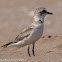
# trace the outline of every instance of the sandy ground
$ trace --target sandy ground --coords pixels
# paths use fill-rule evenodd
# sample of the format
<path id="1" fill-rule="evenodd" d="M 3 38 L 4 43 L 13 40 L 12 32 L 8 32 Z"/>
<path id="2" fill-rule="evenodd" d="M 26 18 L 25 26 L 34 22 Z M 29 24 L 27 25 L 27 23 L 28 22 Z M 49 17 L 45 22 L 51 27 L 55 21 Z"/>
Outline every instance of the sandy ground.
<path id="1" fill-rule="evenodd" d="M 35 49 L 35 58 L 32 54 L 32 50 L 31 53 L 31 57 L 28 56 L 27 51 L 27 46 L 22 48 L 11 47 L 5 48 L 0 47 L 0 62 L 4 61 L 5 62 L 10 61 L 8 62 L 14 61 L 19 62 L 23 61 L 21 62 L 62 62 L 62 28 L 61 30 L 62 26 L 62 0 L 0 0 L 0 46 L 2 46 L 2 45 L 7 43 L 8 42 L 13 41 L 18 34 L 25 28 L 29 26 L 32 22 L 33 21 L 33 17 L 31 16 L 29 16 L 30 11 L 34 10 L 39 7 L 44 7 L 49 11 L 53 13 L 53 15 L 49 16 L 48 15 L 45 19 L 44 28 L 43 36 L 45 36 L 45 38 L 41 38 L 40 40 L 36 42 Z M 50 38 L 48 38 L 49 35 L 53 36 Z"/>
<path id="2" fill-rule="evenodd" d="M 39 41 L 37 41 L 35 46 L 35 56 L 32 55 L 32 51 L 31 50 L 32 50 L 32 47 L 31 47 L 30 52 L 31 52 L 31 57 L 28 56 L 28 54 L 27 54 L 27 46 L 22 48 L 8 47 L 7 48 L 2 48 L 0 47 L 0 60 L 2 62 L 2 61 L 7 62 L 8 61 L 11 62 L 11 61 L 21 62 L 22 61 L 22 62 L 62 62 L 62 37 L 57 37 L 57 36 L 56 37 L 51 37 L 51 38 L 49 38 L 46 36 L 46 37 L 40 39 Z M 31 46 L 32 46 L 32 45 Z"/>

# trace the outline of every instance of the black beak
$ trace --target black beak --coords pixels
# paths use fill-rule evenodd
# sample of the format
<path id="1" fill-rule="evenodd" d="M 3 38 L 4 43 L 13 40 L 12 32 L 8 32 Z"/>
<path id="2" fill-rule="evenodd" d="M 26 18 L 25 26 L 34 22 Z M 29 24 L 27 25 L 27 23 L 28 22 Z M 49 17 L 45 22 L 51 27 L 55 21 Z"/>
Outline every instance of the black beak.
<path id="1" fill-rule="evenodd" d="M 52 14 L 54 13 L 48 12 L 46 13 L 48 14 Z"/>

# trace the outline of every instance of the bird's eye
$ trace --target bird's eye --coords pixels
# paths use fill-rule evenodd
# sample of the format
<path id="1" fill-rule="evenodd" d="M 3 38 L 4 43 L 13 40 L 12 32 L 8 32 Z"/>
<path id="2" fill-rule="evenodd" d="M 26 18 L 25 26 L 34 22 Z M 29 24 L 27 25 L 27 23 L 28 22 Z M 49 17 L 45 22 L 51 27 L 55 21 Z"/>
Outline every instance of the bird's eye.
<path id="1" fill-rule="evenodd" d="M 48 13 L 46 12 L 48 11 L 44 10 L 40 12 L 40 14 L 44 13 Z"/>
<path id="2" fill-rule="evenodd" d="M 45 13 L 48 11 L 44 10 L 41 12 Z"/>

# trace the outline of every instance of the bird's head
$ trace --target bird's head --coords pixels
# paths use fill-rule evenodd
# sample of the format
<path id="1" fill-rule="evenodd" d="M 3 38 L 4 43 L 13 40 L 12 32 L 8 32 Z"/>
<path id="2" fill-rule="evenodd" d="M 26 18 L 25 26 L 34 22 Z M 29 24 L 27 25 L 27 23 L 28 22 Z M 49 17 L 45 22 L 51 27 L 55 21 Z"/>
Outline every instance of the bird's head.
<path id="1" fill-rule="evenodd" d="M 46 8 L 37 8 L 34 12 L 34 16 L 45 16 L 49 14 L 52 15 L 53 13 L 47 11 Z"/>
<path id="2" fill-rule="evenodd" d="M 34 20 L 37 22 L 44 22 L 44 20 L 43 20 L 45 16 L 49 14 L 52 15 L 54 13 L 49 12 L 44 8 L 37 8 L 34 12 Z"/>

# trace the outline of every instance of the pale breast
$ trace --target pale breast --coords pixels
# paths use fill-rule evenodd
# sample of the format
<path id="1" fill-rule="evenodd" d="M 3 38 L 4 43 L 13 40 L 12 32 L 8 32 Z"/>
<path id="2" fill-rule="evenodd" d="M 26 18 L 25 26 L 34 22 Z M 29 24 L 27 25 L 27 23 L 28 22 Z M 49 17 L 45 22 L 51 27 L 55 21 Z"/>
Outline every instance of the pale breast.
<path id="1" fill-rule="evenodd" d="M 34 42 L 36 41 L 42 36 L 43 32 L 43 24 L 42 26 L 41 24 L 37 26 L 36 29 L 34 29 L 31 33 L 28 38 L 29 38 L 29 41 Z"/>

